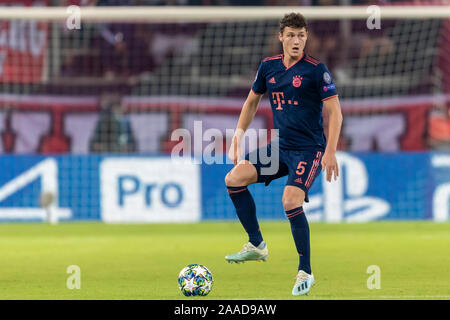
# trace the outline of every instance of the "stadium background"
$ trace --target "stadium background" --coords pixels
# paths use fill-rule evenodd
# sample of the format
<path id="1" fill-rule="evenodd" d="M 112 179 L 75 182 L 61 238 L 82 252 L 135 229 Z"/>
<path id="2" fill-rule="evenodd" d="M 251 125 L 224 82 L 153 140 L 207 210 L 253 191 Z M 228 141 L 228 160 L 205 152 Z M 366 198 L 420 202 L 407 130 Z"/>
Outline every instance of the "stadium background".
<path id="1" fill-rule="evenodd" d="M 234 127 L 260 61 L 264 58 L 281 52 L 276 37 L 278 19 L 262 19 L 245 21 L 153 22 L 81 22 L 81 29 L 69 30 L 65 21 L 5 20 L 0 21 L 0 154 L 0 221 L 58 221 L 92 220 L 117 223 L 164 222 L 195 222 L 205 220 L 236 220 L 234 210 L 226 192 L 223 179 L 231 164 L 175 163 L 170 160 L 171 149 L 180 141 L 171 141 L 171 133 L 177 128 L 187 128 L 194 137 L 196 121 L 201 121 L 201 133 L 214 127 L 224 134 Z M 337 18 L 309 19 L 310 33 L 306 51 L 329 66 L 339 91 L 344 119 L 338 154 L 342 177 L 336 182 L 325 184 L 322 175 L 311 188 L 311 202 L 305 206 L 309 222 L 363 222 L 377 220 L 416 220 L 449 221 L 450 206 L 450 19 L 381 19 L 381 29 L 368 30 L 365 19 L 344 20 Z M 248 5 L 253 7 L 307 5 L 318 7 L 330 5 L 449 5 L 448 1 L 378 2 L 354 1 L 200 1 L 60 1 L 0 0 L 1 5 L 30 6 L 123 6 L 144 5 L 152 6 L 225 5 L 229 6 Z M 257 204 L 258 216 L 263 219 L 285 219 L 280 200 L 285 180 L 280 178 L 267 188 L 257 185 L 250 187 Z M 256 129 L 272 128 L 269 102 L 264 97 L 252 127 Z M 212 140 L 205 139 L 201 148 L 192 150 L 192 156 L 199 157 Z M 227 144 L 225 139 L 213 142 L 226 154 Z M 259 136 L 257 144 L 264 144 L 267 140 Z"/>

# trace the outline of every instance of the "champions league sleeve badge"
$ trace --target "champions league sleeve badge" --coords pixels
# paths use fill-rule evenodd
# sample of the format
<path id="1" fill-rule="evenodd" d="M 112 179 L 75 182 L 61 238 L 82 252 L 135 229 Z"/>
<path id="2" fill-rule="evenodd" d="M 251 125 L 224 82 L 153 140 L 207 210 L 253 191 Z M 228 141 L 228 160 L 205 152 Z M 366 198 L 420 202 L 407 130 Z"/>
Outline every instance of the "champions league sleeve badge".
<path id="1" fill-rule="evenodd" d="M 331 82 L 331 77 L 329 73 L 328 72 L 324 72 L 323 77 L 324 81 L 328 84 L 332 83 Z"/>

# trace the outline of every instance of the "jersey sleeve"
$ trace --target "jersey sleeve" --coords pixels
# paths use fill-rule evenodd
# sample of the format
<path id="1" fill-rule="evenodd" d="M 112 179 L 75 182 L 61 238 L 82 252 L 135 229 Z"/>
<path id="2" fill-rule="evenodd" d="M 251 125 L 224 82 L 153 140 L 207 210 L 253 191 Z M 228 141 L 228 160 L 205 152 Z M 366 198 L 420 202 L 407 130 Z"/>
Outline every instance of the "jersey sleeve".
<path id="1" fill-rule="evenodd" d="M 263 63 L 261 63 L 256 74 L 256 76 L 252 86 L 252 91 L 257 94 L 263 94 L 267 91 L 266 82 L 264 71 L 264 67 Z"/>
<path id="2" fill-rule="evenodd" d="M 336 87 L 330 71 L 328 69 L 325 64 L 321 63 L 317 66 L 316 70 L 316 74 L 317 88 L 322 101 L 323 101 L 338 95 Z"/>

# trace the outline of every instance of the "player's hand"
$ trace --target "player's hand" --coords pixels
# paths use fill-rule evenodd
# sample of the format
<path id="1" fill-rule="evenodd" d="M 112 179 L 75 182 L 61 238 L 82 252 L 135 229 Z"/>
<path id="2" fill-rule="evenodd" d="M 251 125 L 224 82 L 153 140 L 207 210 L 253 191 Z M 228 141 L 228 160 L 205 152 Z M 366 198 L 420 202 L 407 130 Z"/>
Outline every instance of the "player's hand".
<path id="1" fill-rule="evenodd" d="M 236 165 L 239 163 L 241 156 L 242 152 L 240 144 L 240 139 L 235 136 L 234 135 L 228 154 L 229 158 L 233 161 L 234 165 Z"/>
<path id="2" fill-rule="evenodd" d="M 326 181 L 331 182 L 332 177 L 334 174 L 334 180 L 336 180 L 339 175 L 339 169 L 335 154 L 334 152 L 329 152 L 325 151 L 324 155 L 322 158 L 321 163 L 322 167 L 322 171 L 326 170 Z"/>

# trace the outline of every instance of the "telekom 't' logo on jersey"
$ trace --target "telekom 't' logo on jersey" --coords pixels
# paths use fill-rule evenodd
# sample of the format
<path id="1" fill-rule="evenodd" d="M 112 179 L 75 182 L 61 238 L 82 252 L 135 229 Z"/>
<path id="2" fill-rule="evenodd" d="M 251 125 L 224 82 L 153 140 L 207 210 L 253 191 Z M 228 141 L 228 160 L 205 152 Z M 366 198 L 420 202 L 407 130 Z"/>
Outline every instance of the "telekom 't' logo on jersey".
<path id="1" fill-rule="evenodd" d="M 272 92 L 273 103 L 278 105 L 276 109 L 277 110 L 283 110 L 281 105 L 285 103 L 284 98 L 284 93 L 282 92 Z"/>
<path id="2" fill-rule="evenodd" d="M 284 93 L 282 92 L 272 92 L 273 104 L 277 105 L 277 108 L 274 110 L 283 110 L 282 105 L 286 104 L 285 103 Z M 292 105 L 297 106 L 299 105 L 299 102 L 295 100 L 288 99 L 287 102 L 288 105 Z"/>

